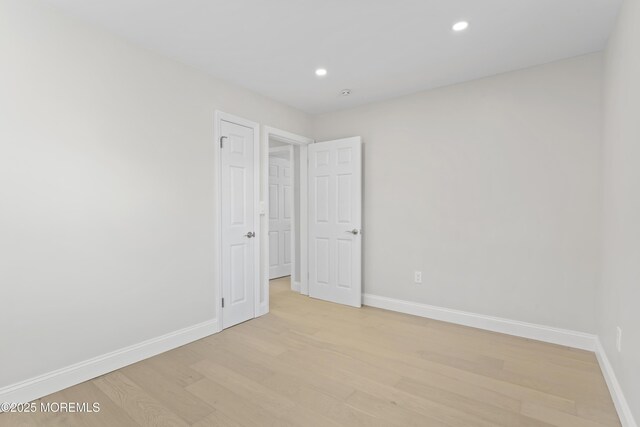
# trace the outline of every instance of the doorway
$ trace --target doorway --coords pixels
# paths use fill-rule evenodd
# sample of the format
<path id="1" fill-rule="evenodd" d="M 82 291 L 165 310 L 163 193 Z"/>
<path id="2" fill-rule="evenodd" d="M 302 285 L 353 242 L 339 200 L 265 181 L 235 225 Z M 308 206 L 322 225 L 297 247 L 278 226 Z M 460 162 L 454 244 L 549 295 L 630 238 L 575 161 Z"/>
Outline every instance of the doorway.
<path id="1" fill-rule="evenodd" d="M 293 150 L 294 190 L 292 215 L 294 219 L 291 229 L 292 237 L 290 288 L 304 295 L 337 303 L 360 307 L 362 298 L 362 144 L 360 136 L 317 143 L 310 140 L 269 128 L 263 132 L 263 146 L 265 154 L 263 161 L 263 198 L 269 202 L 265 209 L 269 214 L 263 225 L 270 231 L 265 232 L 262 257 L 264 263 L 262 272 L 263 290 L 266 305 L 263 312 L 268 312 L 269 279 L 281 276 L 278 255 L 282 252 L 281 233 L 271 233 L 270 227 L 283 209 L 281 197 L 275 197 L 279 193 L 269 176 L 276 177 L 278 168 L 271 167 L 275 162 L 273 158 L 276 152 L 285 152 L 289 149 Z M 278 204 L 279 209 L 270 210 L 273 203 Z M 278 230 L 284 229 L 278 224 Z"/>
<path id="2" fill-rule="evenodd" d="M 269 280 L 279 278 L 279 282 L 286 280 L 291 290 L 308 295 L 307 238 L 308 227 L 307 188 L 307 159 L 308 145 L 314 143 L 312 139 L 269 127 L 264 127 L 262 140 L 263 154 L 262 195 L 265 202 L 263 220 L 265 230 L 261 254 L 263 261 L 261 295 L 263 299 L 262 313 L 268 312 Z"/>
<path id="3" fill-rule="evenodd" d="M 269 165 L 268 169 L 269 189 L 269 210 L 268 214 L 269 220 L 269 279 L 272 280 L 291 276 L 295 269 L 296 236 L 295 212 L 297 198 L 294 193 L 294 170 L 299 169 L 294 155 L 293 146 L 276 140 L 269 140 Z"/>

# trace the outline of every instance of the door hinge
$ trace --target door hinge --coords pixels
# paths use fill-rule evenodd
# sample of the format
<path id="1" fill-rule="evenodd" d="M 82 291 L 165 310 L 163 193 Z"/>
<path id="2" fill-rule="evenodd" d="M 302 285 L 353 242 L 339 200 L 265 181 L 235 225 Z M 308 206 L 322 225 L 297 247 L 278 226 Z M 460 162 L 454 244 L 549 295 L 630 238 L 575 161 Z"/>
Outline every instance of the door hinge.
<path id="1" fill-rule="evenodd" d="M 223 309 L 225 305 L 225 301 L 223 297 L 222 299 L 222 307 Z"/>
<path id="2" fill-rule="evenodd" d="M 223 143 L 224 139 L 228 138 L 225 136 L 221 136 L 220 139 L 220 148 L 223 148 Z"/>

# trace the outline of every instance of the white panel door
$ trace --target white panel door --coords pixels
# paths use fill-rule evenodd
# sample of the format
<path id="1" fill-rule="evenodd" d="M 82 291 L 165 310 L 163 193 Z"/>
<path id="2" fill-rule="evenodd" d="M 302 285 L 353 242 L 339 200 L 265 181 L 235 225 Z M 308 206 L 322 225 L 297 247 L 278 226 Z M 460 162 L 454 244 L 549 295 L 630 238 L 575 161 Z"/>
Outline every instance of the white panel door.
<path id="1" fill-rule="evenodd" d="M 223 307 L 222 312 L 223 327 L 226 328 L 255 317 L 255 286 L 255 261 L 256 241 L 254 187 L 254 137 L 252 128 L 221 120 L 221 230 L 222 249 L 221 258 Z"/>
<path id="2" fill-rule="evenodd" d="M 357 307 L 361 306 L 362 285 L 361 280 L 361 246 L 362 162 L 361 137 L 353 137 L 344 139 L 313 144 L 308 147 L 309 205 L 309 295 L 312 297 Z"/>
<path id="3" fill-rule="evenodd" d="M 269 161 L 269 249 L 270 279 L 291 275 L 292 259 L 292 218 L 293 202 L 292 171 L 290 159 L 270 156 Z"/>

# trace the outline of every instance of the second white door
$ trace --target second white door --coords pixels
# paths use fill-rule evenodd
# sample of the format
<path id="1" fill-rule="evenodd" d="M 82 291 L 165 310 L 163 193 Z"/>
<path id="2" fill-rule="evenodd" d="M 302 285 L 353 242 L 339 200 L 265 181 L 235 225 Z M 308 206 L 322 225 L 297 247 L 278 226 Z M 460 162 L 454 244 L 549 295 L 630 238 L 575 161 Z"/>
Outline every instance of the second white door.
<path id="1" fill-rule="evenodd" d="M 292 261 L 292 234 L 293 204 L 292 169 L 290 159 L 275 156 L 283 154 L 289 158 L 290 151 L 282 151 L 269 157 L 269 163 L 269 278 L 272 279 L 291 275 Z"/>

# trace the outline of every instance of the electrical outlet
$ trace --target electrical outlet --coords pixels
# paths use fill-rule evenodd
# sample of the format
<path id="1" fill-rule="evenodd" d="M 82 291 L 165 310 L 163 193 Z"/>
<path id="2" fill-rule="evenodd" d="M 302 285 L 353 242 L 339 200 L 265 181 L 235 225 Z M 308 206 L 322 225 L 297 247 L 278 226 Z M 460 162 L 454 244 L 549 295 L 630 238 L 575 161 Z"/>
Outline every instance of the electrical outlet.
<path id="1" fill-rule="evenodd" d="M 414 282 L 417 284 L 421 284 L 422 282 L 422 272 L 420 271 L 415 271 L 414 274 Z"/>
<path id="2" fill-rule="evenodd" d="M 615 329 L 617 329 L 616 340 L 616 347 L 618 352 L 621 352 L 622 340 L 622 330 L 619 326 Z"/>

